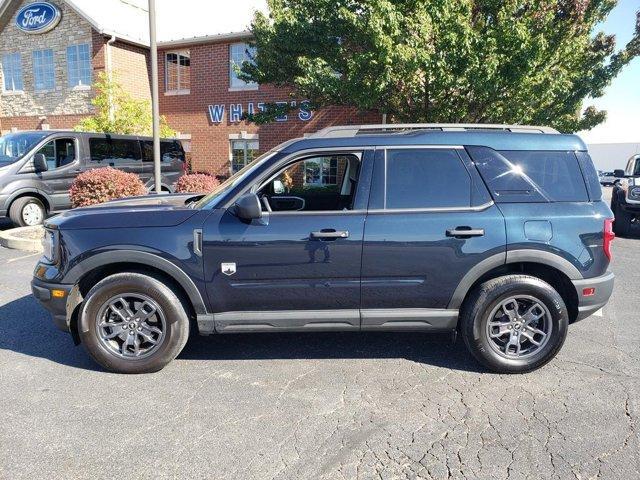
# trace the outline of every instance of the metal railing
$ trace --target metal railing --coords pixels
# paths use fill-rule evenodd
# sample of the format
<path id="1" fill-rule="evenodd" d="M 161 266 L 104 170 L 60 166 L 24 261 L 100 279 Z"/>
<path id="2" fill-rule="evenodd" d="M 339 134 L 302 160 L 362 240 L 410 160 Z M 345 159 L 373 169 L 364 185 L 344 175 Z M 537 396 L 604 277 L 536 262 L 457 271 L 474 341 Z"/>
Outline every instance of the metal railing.
<path id="1" fill-rule="evenodd" d="M 325 128 L 308 136 L 311 138 L 352 137 L 362 135 L 399 134 L 418 131 L 445 131 L 449 132 L 476 131 L 480 132 L 485 131 L 493 131 L 519 133 L 548 134 L 558 134 L 559 132 L 553 128 L 540 126 L 517 125 L 495 124 L 444 124 L 432 123 L 430 124 L 390 124 L 335 126 Z"/>

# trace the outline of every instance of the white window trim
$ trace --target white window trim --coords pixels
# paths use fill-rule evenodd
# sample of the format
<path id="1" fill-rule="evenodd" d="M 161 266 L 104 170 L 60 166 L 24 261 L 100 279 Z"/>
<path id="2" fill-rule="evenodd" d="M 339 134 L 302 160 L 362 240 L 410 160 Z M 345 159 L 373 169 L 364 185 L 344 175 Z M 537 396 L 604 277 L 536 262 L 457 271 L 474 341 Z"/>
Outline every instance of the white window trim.
<path id="1" fill-rule="evenodd" d="M 0 64 L 5 56 L 11 56 L 18 55 L 20 63 L 20 74 L 23 85 L 23 89 L 7 89 L 5 82 L 5 75 L 3 71 L 2 84 L 2 93 L 5 95 L 22 95 L 25 93 L 24 86 L 24 69 L 22 63 L 22 54 L 19 52 L 11 52 L 4 55 L 0 58 Z M 13 71 L 13 65 L 12 68 Z"/>
<path id="2" fill-rule="evenodd" d="M 168 55 L 172 54 L 178 56 L 178 67 L 180 66 L 180 56 L 188 58 L 190 63 L 191 59 L 190 50 L 176 50 L 166 51 L 164 55 L 165 67 L 164 71 L 165 79 L 164 77 L 165 96 L 190 95 L 190 87 L 188 88 L 168 89 L 168 71 L 169 63 L 167 60 Z M 178 68 L 177 73 L 177 78 L 178 86 L 181 87 L 181 82 L 180 69 Z M 191 68 L 189 65 L 189 69 Z"/>
<path id="3" fill-rule="evenodd" d="M 166 96 L 173 96 L 186 95 L 190 95 L 191 93 L 190 89 L 183 89 L 181 90 L 169 90 L 164 92 L 165 97 Z"/>
<path id="4" fill-rule="evenodd" d="M 247 91 L 255 91 L 259 90 L 259 85 L 255 84 L 248 84 L 247 86 L 241 87 L 243 86 L 229 87 L 228 91 L 230 92 Z"/>
<path id="5" fill-rule="evenodd" d="M 259 90 L 259 84 L 255 83 L 249 83 L 243 81 L 244 85 L 233 85 L 234 75 L 233 67 L 232 50 L 234 46 L 240 45 L 244 45 L 246 50 L 247 42 L 237 42 L 229 44 L 228 48 L 229 62 L 229 73 L 228 77 L 229 81 L 229 85 L 228 92 L 245 91 L 255 91 Z"/>
<path id="6" fill-rule="evenodd" d="M 56 75 L 55 52 L 53 49 L 44 49 L 42 50 L 37 50 L 32 52 L 32 64 L 34 88 L 34 94 L 50 93 L 56 91 Z M 34 55 L 36 51 L 43 52 L 50 51 L 52 52 L 52 72 L 53 86 L 52 88 L 38 89 L 36 86 L 36 64 Z"/>
<path id="7" fill-rule="evenodd" d="M 66 76 L 67 89 L 70 91 L 78 91 L 91 90 L 94 79 L 94 75 L 93 66 L 91 55 L 91 43 L 80 43 L 78 44 L 73 44 L 69 45 L 65 48 Z M 70 85 L 71 75 L 70 77 L 69 49 L 71 47 L 75 48 L 77 52 L 78 59 L 76 63 L 79 64 L 80 62 L 80 47 L 85 45 L 88 47 L 89 57 L 89 84 Z M 55 73 L 55 65 L 54 67 L 54 75 Z"/>
<path id="8" fill-rule="evenodd" d="M 259 148 L 259 141 L 258 134 L 246 134 L 246 132 L 242 132 L 239 134 L 229 134 L 229 171 L 230 175 L 234 175 L 233 168 L 233 141 L 241 141 L 245 142 L 245 147 L 244 151 L 245 155 L 243 168 L 247 165 L 246 160 L 247 144 L 254 141 L 258 142 L 258 150 Z M 249 136 L 253 137 L 255 138 L 246 138 Z M 232 138 L 235 136 L 237 138 Z"/>
<path id="9" fill-rule="evenodd" d="M 336 183 L 323 183 L 322 164 L 320 168 L 319 182 L 315 183 L 307 182 L 306 167 L 306 163 L 310 161 L 317 162 L 318 160 L 331 162 L 332 157 L 316 157 L 314 158 L 309 158 L 303 161 L 304 167 L 303 186 L 322 187 L 329 187 L 338 185 L 338 178 L 337 169 L 336 172 Z M 338 165 L 336 165 L 336 170 L 338 167 Z"/>

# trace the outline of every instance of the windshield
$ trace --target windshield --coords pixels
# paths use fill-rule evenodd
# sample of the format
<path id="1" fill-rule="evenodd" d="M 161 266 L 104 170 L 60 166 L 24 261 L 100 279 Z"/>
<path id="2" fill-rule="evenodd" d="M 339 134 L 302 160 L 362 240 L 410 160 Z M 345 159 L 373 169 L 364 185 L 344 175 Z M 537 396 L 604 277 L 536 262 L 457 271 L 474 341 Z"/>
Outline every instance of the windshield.
<path id="1" fill-rule="evenodd" d="M 256 159 L 237 172 L 217 187 L 210 193 L 194 204 L 193 208 L 197 209 L 202 208 L 223 195 L 241 182 L 263 163 L 273 156 L 278 150 L 271 150 Z"/>
<path id="2" fill-rule="evenodd" d="M 46 132 L 32 132 L 28 133 L 13 133 L 0 137 L 0 164 L 8 164 L 13 163 L 22 158 L 43 138 L 48 135 Z"/>

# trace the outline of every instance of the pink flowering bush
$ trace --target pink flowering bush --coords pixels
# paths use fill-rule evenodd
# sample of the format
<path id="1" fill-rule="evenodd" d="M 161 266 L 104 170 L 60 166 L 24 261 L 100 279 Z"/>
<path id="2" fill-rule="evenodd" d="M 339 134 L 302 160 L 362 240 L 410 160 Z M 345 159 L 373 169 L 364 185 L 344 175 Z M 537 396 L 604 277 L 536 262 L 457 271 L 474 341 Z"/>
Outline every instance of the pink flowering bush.
<path id="1" fill-rule="evenodd" d="M 70 191 L 70 197 L 73 208 L 88 206 L 103 203 L 111 200 L 147 194 L 146 188 L 138 176 L 132 173 L 128 173 L 109 167 L 104 168 L 92 169 L 77 176 L 72 185 Z"/>
<path id="2" fill-rule="evenodd" d="M 182 175 L 176 185 L 176 192 L 181 193 L 208 193 L 215 189 L 220 184 L 216 177 L 206 174 L 198 173 Z"/>

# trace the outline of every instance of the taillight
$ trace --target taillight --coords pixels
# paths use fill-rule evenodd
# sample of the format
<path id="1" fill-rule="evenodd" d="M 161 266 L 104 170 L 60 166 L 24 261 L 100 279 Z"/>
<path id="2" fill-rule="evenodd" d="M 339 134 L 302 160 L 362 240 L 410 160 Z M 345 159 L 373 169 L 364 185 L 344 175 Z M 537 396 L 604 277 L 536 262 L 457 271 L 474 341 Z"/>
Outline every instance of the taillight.
<path id="1" fill-rule="evenodd" d="M 605 219 L 603 237 L 603 245 L 604 253 L 610 261 L 612 259 L 611 246 L 612 242 L 615 237 L 613 230 L 613 219 Z"/>

